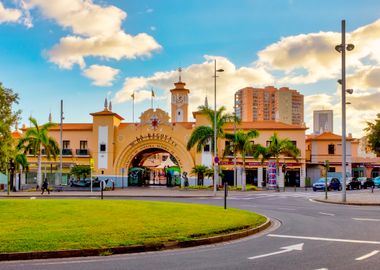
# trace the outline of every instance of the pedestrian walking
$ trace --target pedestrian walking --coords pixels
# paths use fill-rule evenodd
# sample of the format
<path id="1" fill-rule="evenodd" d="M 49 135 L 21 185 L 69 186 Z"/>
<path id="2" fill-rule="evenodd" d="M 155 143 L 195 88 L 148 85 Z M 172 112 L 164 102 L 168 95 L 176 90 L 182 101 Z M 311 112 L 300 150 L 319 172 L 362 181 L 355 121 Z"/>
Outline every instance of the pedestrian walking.
<path id="1" fill-rule="evenodd" d="M 50 193 L 50 191 L 48 187 L 48 181 L 46 177 L 42 185 L 42 193 L 40 194 L 44 194 L 45 189 L 48 193 L 49 195 Z"/>

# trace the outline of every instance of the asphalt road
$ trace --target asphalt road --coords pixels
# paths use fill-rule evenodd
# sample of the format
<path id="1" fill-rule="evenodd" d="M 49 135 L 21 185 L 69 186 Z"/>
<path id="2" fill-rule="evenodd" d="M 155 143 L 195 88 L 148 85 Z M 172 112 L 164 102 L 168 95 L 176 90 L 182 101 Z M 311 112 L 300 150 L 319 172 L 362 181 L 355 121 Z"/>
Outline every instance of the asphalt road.
<path id="1" fill-rule="evenodd" d="M 76 269 L 85 270 L 102 269 L 121 269 L 125 270 L 142 269 L 179 269 L 183 270 L 204 269 L 277 269 L 285 270 L 304 269 L 316 270 L 337 269 L 380 269 L 380 207 L 348 206 L 318 203 L 310 200 L 317 195 L 312 192 L 286 192 L 279 193 L 254 194 L 230 197 L 228 201 L 229 206 L 253 211 L 264 214 L 272 219 L 274 224 L 269 230 L 257 235 L 235 241 L 208 246 L 158 252 L 100 257 L 93 257 L 26 261 L 0 262 L 0 269 L 23 269 L 34 270 L 53 269 L 57 270 Z M 209 198 L 175 199 L 164 198 L 160 200 L 169 201 L 173 200 L 194 203 L 201 203 L 217 205 L 223 205 L 223 198 Z M 340 196 L 339 193 L 329 193 L 333 196 Z"/>

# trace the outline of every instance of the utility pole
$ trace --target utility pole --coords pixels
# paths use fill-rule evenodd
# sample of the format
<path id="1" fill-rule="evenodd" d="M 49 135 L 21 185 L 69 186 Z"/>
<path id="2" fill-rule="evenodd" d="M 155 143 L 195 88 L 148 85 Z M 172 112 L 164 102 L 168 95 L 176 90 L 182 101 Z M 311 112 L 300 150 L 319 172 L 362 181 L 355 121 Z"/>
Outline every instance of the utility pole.
<path id="1" fill-rule="evenodd" d="M 63 139 L 62 135 L 63 123 L 63 118 L 64 120 L 63 113 L 63 100 L 61 100 L 60 105 L 60 167 L 59 174 L 60 184 L 62 184 L 62 157 Z"/>

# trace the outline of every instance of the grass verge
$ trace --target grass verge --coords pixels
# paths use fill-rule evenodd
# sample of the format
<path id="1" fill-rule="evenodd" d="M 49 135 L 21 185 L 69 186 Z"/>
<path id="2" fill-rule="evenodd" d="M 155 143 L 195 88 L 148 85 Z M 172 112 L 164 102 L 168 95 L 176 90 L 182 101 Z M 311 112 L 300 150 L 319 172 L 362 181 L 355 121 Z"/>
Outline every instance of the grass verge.
<path id="1" fill-rule="evenodd" d="M 102 201 L 90 200 L 0 200 L 0 222 L 2 229 L 0 233 L 0 253 L 40 251 L 50 251 L 76 249 L 104 248 L 142 244 L 155 244 L 170 241 L 188 240 L 246 228 L 257 227 L 265 222 L 267 218 L 251 212 L 235 209 L 224 209 L 220 207 L 192 204 L 143 201 L 116 201 L 106 200 Z"/>

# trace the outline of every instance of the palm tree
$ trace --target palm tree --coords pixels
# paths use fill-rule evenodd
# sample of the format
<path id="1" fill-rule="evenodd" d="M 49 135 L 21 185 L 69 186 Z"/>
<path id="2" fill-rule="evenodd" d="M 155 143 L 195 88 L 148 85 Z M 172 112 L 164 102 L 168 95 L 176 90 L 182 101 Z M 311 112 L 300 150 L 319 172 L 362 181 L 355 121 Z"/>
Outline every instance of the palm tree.
<path id="1" fill-rule="evenodd" d="M 25 153 L 32 152 L 34 156 L 38 157 L 37 183 L 37 185 L 41 188 L 42 180 L 41 166 L 42 152 L 43 148 L 47 157 L 50 161 L 51 155 L 55 159 L 59 151 L 59 147 L 57 142 L 53 138 L 48 135 L 48 130 L 56 124 L 52 123 L 47 123 L 41 126 L 39 126 L 36 119 L 32 117 L 28 118 L 33 126 L 34 127 L 29 128 L 26 132 L 23 138 L 20 139 L 18 143 L 17 148 Z"/>
<path id="2" fill-rule="evenodd" d="M 197 176 L 197 185 L 203 185 L 204 176 L 207 171 L 209 168 L 207 166 L 201 165 L 196 165 L 192 168 L 191 173 Z"/>
<path id="3" fill-rule="evenodd" d="M 18 169 L 19 173 L 19 181 L 21 181 L 21 178 L 23 171 L 28 171 L 29 165 L 26 155 L 23 153 L 18 153 L 15 157 L 15 168 Z"/>
<path id="4" fill-rule="evenodd" d="M 200 110 L 202 114 L 206 115 L 211 125 L 205 126 L 200 126 L 195 129 L 192 133 L 187 144 L 187 150 L 189 150 L 196 146 L 196 151 L 201 152 L 203 148 L 211 142 L 211 151 L 214 152 L 214 147 L 218 148 L 214 141 L 214 110 L 212 110 L 206 106 L 199 106 Z M 216 135 L 217 139 L 224 137 L 224 132 L 223 127 L 226 123 L 234 121 L 235 117 L 233 115 L 225 113 L 225 108 L 223 106 L 216 111 Z"/>
<path id="5" fill-rule="evenodd" d="M 204 146 L 208 145 L 211 141 L 211 151 L 215 150 L 214 149 L 214 111 L 209 108 L 205 106 L 199 106 L 200 110 L 202 114 L 206 115 L 211 125 L 212 126 L 200 126 L 195 129 L 192 133 L 190 138 L 187 144 L 187 150 L 191 150 L 194 146 L 198 146 L 196 147 L 197 152 L 201 152 Z M 227 123 L 234 121 L 234 116 L 225 112 L 225 108 L 223 106 L 216 111 L 216 130 L 217 138 L 223 138 L 225 133 L 224 134 L 223 126 Z"/>
<path id="6" fill-rule="evenodd" d="M 234 155 L 238 154 L 239 152 L 241 156 L 243 161 L 243 172 L 242 187 L 242 191 L 246 191 L 246 174 L 245 167 L 246 155 L 253 155 L 255 148 L 255 144 L 251 141 L 259 136 L 259 132 L 254 129 L 252 129 L 247 132 L 242 131 L 244 130 L 239 130 L 234 134 L 225 134 L 225 138 L 233 142 Z"/>
<path id="7" fill-rule="evenodd" d="M 279 160 L 281 155 L 288 156 L 292 157 L 293 159 L 298 160 L 298 156 L 300 155 L 300 151 L 293 142 L 286 138 L 284 139 L 279 138 L 276 132 L 270 137 L 270 144 L 266 147 L 261 146 L 261 145 L 257 147 L 253 157 L 257 158 L 261 157 L 262 164 L 266 160 L 271 159 L 269 158 L 274 158 L 276 163 L 276 177 L 278 180 L 279 172 Z"/>

